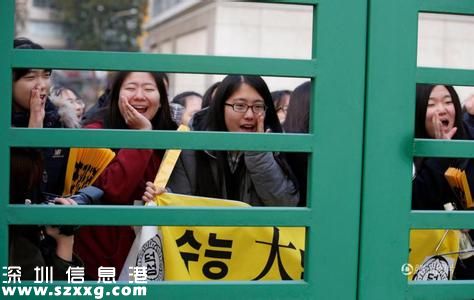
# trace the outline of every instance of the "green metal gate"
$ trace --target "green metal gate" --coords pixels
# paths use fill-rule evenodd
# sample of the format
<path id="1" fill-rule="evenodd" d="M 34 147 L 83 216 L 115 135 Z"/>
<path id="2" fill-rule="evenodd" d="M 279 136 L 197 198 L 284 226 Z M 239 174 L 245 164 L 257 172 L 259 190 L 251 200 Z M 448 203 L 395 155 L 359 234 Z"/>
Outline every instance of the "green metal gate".
<path id="1" fill-rule="evenodd" d="M 409 228 L 431 228 L 436 227 L 473 228 L 466 213 L 409 213 L 412 155 L 474 156 L 468 142 L 413 141 L 414 95 L 415 82 L 474 84 L 474 73 L 467 71 L 416 69 L 416 32 L 418 11 L 444 11 L 454 13 L 474 13 L 474 4 L 469 0 L 403 0 L 395 1 L 373 0 L 271 0 L 261 2 L 309 5 L 313 7 L 313 43 L 312 58 L 307 60 L 201 56 L 72 51 L 33 51 L 12 49 L 15 9 L 13 0 L 1 0 L 0 5 L 0 82 L 5 83 L 1 92 L 5 107 L 0 112 L 0 242 L 0 266 L 8 266 L 8 225 L 20 224 L 144 225 L 303 226 L 307 228 L 304 280 L 271 282 L 164 282 L 148 285 L 147 298 L 156 299 L 203 298 L 214 299 L 400 299 L 421 296 L 428 298 L 465 297 L 474 295 L 473 284 L 466 284 L 461 288 L 453 283 L 408 285 L 399 268 L 407 261 L 408 237 Z M 311 78 L 313 90 L 309 134 L 265 134 L 253 135 L 222 133 L 192 132 L 188 133 L 122 130 L 78 130 L 11 128 L 11 69 L 20 67 L 89 70 L 127 70 L 209 74 L 249 74 Z M 140 207 L 26 207 L 9 205 L 9 147 L 86 147 L 243 150 L 306 152 L 310 154 L 308 208 L 279 208 L 257 207 L 250 210 L 221 208 L 167 208 L 148 209 Z"/>
<path id="2" fill-rule="evenodd" d="M 455 229 L 474 228 L 474 220 L 469 212 L 410 212 L 411 204 L 411 189 L 413 156 L 443 157 L 474 157 L 474 147 L 471 141 L 451 141 L 414 139 L 414 132 L 416 83 L 467 85 L 474 85 L 474 72 L 470 70 L 441 69 L 416 67 L 418 13 L 424 12 L 474 15 L 474 2 L 467 0 L 418 0 L 382 1 L 371 0 L 369 4 L 369 19 L 366 93 L 362 203 L 358 293 L 359 299 L 375 299 L 381 297 L 391 299 L 474 299 L 474 285 L 472 281 L 458 282 L 449 281 L 436 283 L 420 282 L 407 284 L 406 277 L 402 275 L 401 268 L 408 260 L 409 229 L 450 228 Z"/>

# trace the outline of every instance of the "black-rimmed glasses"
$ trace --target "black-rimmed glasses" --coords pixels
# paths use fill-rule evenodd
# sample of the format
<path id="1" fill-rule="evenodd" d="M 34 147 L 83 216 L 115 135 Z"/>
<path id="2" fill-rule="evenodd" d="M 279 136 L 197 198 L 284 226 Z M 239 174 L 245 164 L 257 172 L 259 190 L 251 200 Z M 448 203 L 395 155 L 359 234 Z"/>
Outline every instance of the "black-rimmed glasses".
<path id="1" fill-rule="evenodd" d="M 235 112 L 242 113 L 246 113 L 250 107 L 254 113 L 260 113 L 265 112 L 267 108 L 264 104 L 260 104 L 248 105 L 244 103 L 234 103 L 236 104 L 225 103 L 226 106 L 230 106 Z"/>

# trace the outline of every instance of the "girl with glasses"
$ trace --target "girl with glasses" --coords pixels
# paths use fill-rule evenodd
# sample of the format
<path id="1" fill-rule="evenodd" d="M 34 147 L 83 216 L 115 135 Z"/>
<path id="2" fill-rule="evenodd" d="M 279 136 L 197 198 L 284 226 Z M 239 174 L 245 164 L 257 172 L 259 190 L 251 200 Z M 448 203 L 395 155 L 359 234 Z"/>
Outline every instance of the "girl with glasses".
<path id="1" fill-rule="evenodd" d="M 296 181 L 285 160 L 281 154 L 274 152 L 236 151 L 222 151 L 200 150 L 198 151 L 183 151 L 168 184 L 168 188 L 175 193 L 186 194 L 243 201 L 253 206 L 294 206 L 298 203 L 299 197 Z M 223 131 L 245 133 L 259 133 L 270 132 L 281 133 L 282 129 L 279 122 L 268 87 L 260 76 L 229 75 L 220 83 L 212 102 L 207 110 L 192 121 L 192 127 L 210 131 Z M 152 200 L 157 190 L 150 181 L 143 197 L 145 201 Z"/>
<path id="2" fill-rule="evenodd" d="M 276 111 L 281 124 L 285 124 L 284 123 L 286 119 L 288 107 L 289 107 L 290 99 L 291 92 L 288 90 L 278 90 L 280 91 L 275 91 L 271 93 Z"/>
<path id="3" fill-rule="evenodd" d="M 50 91 L 50 98 L 53 103 L 57 108 L 62 122 L 69 128 L 81 128 L 81 120 L 84 113 L 85 105 L 83 101 L 79 98 L 77 93 L 71 88 L 59 86 L 53 86 Z"/>

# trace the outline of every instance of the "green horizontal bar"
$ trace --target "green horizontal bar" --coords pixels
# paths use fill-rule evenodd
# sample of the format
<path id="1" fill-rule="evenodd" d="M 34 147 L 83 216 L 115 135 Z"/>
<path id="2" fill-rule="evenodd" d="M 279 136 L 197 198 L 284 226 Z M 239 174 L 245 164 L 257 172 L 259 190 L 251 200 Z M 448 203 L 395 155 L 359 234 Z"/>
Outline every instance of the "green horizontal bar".
<path id="1" fill-rule="evenodd" d="M 419 11 L 422 12 L 442 13 L 451 14 L 474 15 L 474 6 L 472 0 L 419 0 Z"/>
<path id="2" fill-rule="evenodd" d="M 453 85 L 468 86 L 474 86 L 474 70 L 460 69 L 436 68 L 432 68 L 418 67 L 417 70 L 416 79 L 418 83 L 439 84 Z"/>
<path id="3" fill-rule="evenodd" d="M 433 300 L 440 299 L 438 300 L 455 299 L 472 299 L 474 294 L 474 281 L 470 280 L 460 280 L 456 281 L 421 281 L 409 282 L 408 289 L 409 299 L 428 299 Z"/>
<path id="4" fill-rule="evenodd" d="M 92 286 L 92 296 L 79 298 L 84 299 L 94 299 L 94 287 L 104 287 L 104 291 L 110 291 L 114 286 L 126 287 L 145 286 L 147 291 L 146 297 L 142 296 L 136 296 L 133 299 L 157 299 L 161 300 L 172 299 L 268 299 L 313 299 L 311 287 L 307 282 L 297 280 L 293 281 L 203 281 L 199 282 L 195 281 L 180 282 L 176 281 L 150 282 L 146 284 L 138 284 L 134 285 L 120 282 L 108 284 L 99 283 L 91 281 L 86 281 L 82 284 L 69 284 L 66 282 L 54 281 L 53 283 L 40 285 L 21 280 L 22 284 L 15 284 L 15 286 L 47 286 L 49 291 L 53 291 L 56 286 Z M 77 297 L 65 296 L 56 296 L 49 299 L 70 299 Z M 19 296 L 13 297 L 11 296 L 7 299 L 25 299 L 25 296 Z M 123 296 L 113 298 L 122 299 L 132 299 L 132 295 L 127 297 Z M 112 299 L 112 296 L 107 297 L 104 292 L 104 299 Z M 71 287 L 71 294 L 75 291 Z"/>
<path id="5" fill-rule="evenodd" d="M 32 206 L 18 205 L 10 205 L 4 210 L 10 224 L 39 224 L 113 225 L 187 225 L 206 226 L 210 225 L 229 226 L 274 226 L 305 227 L 311 225 L 311 208 L 283 207 L 254 207 L 248 208 L 210 207 L 151 207 L 99 205 L 91 206 L 64 206 L 36 205 Z"/>
<path id="6" fill-rule="evenodd" d="M 195 149 L 218 150 L 241 150 L 309 152 L 313 151 L 314 141 L 313 136 L 308 134 L 281 134 L 210 132 L 190 132 L 156 131 L 120 130 L 58 129 L 41 129 L 11 128 L 7 137 L 2 142 L 13 147 L 96 147 L 119 148 L 158 149 Z"/>
<path id="7" fill-rule="evenodd" d="M 467 158 L 474 157 L 474 142 L 467 140 L 446 140 L 424 139 L 415 139 L 414 144 L 414 150 L 413 155 L 419 157 L 462 157 Z"/>
<path id="8" fill-rule="evenodd" d="M 145 71 L 155 71 L 183 73 L 214 74 L 250 74 L 271 76 L 302 77 L 312 78 L 316 76 L 316 60 L 255 58 L 232 57 L 214 56 L 186 55 L 139 53 L 115 52 L 83 51 L 45 50 L 38 51 L 13 49 L 12 68 L 41 68 L 87 70 L 122 70 Z"/>
<path id="9" fill-rule="evenodd" d="M 297 4 L 306 5 L 317 5 L 319 1 L 320 0 L 261 0 L 257 2 L 265 3 L 269 3 L 288 4 L 294 4 L 299 5 Z"/>
<path id="10" fill-rule="evenodd" d="M 474 229 L 474 212 L 464 211 L 452 211 L 448 212 L 444 211 L 412 211 L 410 214 L 410 227 L 413 229 Z"/>

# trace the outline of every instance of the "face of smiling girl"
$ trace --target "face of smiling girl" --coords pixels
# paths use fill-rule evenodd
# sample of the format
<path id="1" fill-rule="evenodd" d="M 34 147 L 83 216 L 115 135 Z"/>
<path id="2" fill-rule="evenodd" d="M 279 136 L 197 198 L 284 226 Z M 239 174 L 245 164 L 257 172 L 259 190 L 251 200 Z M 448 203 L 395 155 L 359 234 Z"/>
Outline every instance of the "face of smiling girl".
<path id="1" fill-rule="evenodd" d="M 120 89 L 119 97 L 124 97 L 133 108 L 149 120 L 152 120 L 156 114 L 160 106 L 160 96 L 157 85 L 154 78 L 150 73 L 144 72 L 131 72 L 124 80 Z M 120 113 L 124 114 L 121 107 L 119 105 Z"/>
<path id="2" fill-rule="evenodd" d="M 13 89 L 14 109 L 17 111 L 26 110 L 30 110 L 30 102 L 33 89 L 37 89 L 42 100 L 46 101 L 47 91 L 49 90 L 51 71 L 47 70 L 37 69 L 33 69 L 13 83 Z"/>
<path id="3" fill-rule="evenodd" d="M 263 114 L 266 112 L 255 113 L 254 110 L 264 110 L 265 105 L 262 97 L 253 87 L 243 82 L 242 85 L 226 100 L 224 114 L 225 112 L 225 124 L 229 132 L 257 132 L 257 124 L 258 114 Z M 233 105 L 242 105 L 253 106 L 253 108 L 249 107 L 246 112 L 238 112 L 234 110 Z"/>

